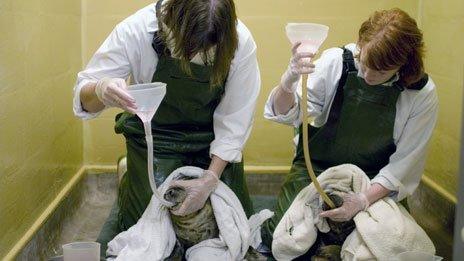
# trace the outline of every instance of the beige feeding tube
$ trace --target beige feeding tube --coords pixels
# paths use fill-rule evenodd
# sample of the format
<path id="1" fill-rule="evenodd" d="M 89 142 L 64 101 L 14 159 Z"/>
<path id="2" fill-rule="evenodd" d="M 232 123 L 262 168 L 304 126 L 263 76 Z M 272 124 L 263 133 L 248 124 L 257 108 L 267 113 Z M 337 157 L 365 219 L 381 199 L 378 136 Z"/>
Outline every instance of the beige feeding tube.
<path id="1" fill-rule="evenodd" d="M 166 83 L 154 82 L 156 83 L 141 84 L 129 86 L 128 93 L 135 99 L 137 107 L 136 115 L 142 120 L 146 137 L 147 149 L 147 173 L 152 191 L 157 199 L 164 205 L 169 207 L 173 204 L 163 199 L 158 190 L 154 179 L 153 158 L 153 139 L 151 127 L 151 120 L 159 107 L 166 93 Z"/>
<path id="2" fill-rule="evenodd" d="M 298 50 L 301 51 L 315 53 L 326 38 L 328 33 L 329 27 L 320 24 L 306 23 L 289 23 L 286 27 L 286 33 L 291 43 L 302 42 Z M 314 173 L 310 159 L 308 140 L 309 140 L 308 133 L 308 107 L 307 103 L 308 99 L 308 93 L 307 89 L 308 75 L 306 74 L 302 76 L 302 95 L 301 108 L 303 119 L 303 148 L 305 161 L 310 178 L 316 189 L 323 199 L 326 204 L 330 206 L 331 209 L 335 208 L 334 204 L 321 187 Z"/>

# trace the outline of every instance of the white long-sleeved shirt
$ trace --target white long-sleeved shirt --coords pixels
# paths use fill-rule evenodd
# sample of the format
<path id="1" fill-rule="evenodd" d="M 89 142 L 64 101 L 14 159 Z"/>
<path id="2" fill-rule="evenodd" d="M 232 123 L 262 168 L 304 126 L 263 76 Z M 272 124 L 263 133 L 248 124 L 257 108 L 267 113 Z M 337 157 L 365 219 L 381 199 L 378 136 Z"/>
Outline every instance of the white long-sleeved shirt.
<path id="1" fill-rule="evenodd" d="M 84 70 L 78 73 L 78 78 L 74 90 L 73 108 L 75 115 L 83 119 L 91 119 L 96 117 L 102 112 L 90 113 L 83 110 L 80 99 L 80 92 L 83 86 L 90 82 L 95 82 L 104 77 L 127 79 L 130 75 L 134 84 L 151 82 L 158 61 L 158 57 L 152 46 L 153 33 L 158 30 L 158 23 L 156 17 L 155 4 L 150 4 L 118 24 L 93 56 Z M 231 65 L 225 88 L 225 92 L 213 115 L 213 122 L 215 137 L 210 146 L 210 153 L 215 155 L 226 161 L 233 162 L 240 162 L 242 158 L 242 151 L 251 131 L 256 104 L 260 88 L 260 76 L 256 54 L 256 45 L 251 34 L 245 25 L 240 20 L 237 24 L 238 42 L 238 47 Z M 191 62 L 200 63 L 201 59 L 194 57 Z"/>
<path id="2" fill-rule="evenodd" d="M 419 184 L 424 168 L 426 156 L 427 145 L 430 139 L 436 122 L 438 111 L 438 99 L 434 82 L 429 76 L 429 80 L 424 88 L 418 91 L 405 89 L 399 96 L 397 101 L 393 137 L 397 150 L 389 157 L 389 163 L 379 171 L 371 183 L 378 183 L 390 190 L 397 192 L 392 195 L 398 201 L 412 194 Z M 341 75 L 343 66 L 342 48 L 332 48 L 323 52 L 321 56 L 315 63 L 315 72 L 309 75 L 308 84 L 308 114 L 313 120 L 311 124 L 316 127 L 320 127 L 326 123 Z M 295 126 L 299 126 L 303 120 L 300 111 L 300 105 L 302 93 L 300 86 L 295 93 L 295 103 L 286 115 L 277 115 L 274 110 L 273 104 L 276 87 L 270 94 L 265 106 L 264 117 L 275 122 Z M 356 55 L 359 51 L 355 44 L 350 44 L 345 47 L 350 50 Z M 358 76 L 363 77 L 359 69 L 358 62 L 355 58 L 355 65 L 358 70 Z M 391 81 L 383 85 L 387 88 L 392 86 Z M 301 86 L 301 80 L 297 84 Z M 393 81 L 398 80 L 397 76 Z"/>

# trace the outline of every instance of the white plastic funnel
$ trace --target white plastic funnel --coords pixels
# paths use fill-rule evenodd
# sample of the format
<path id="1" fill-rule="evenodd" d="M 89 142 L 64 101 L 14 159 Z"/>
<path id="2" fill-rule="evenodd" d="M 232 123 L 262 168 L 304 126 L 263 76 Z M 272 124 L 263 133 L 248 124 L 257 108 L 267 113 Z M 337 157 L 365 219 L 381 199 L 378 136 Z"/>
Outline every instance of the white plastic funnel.
<path id="1" fill-rule="evenodd" d="M 406 251 L 408 252 L 404 252 L 397 255 L 396 259 L 392 259 L 394 260 L 401 261 L 439 261 L 443 259 L 442 257 L 437 256 L 427 253 L 419 251 Z"/>
<path id="2" fill-rule="evenodd" d="M 140 84 L 132 85 L 127 89 L 128 93 L 135 99 L 137 108 L 137 116 L 144 122 L 152 121 L 151 120 L 159 107 L 166 93 L 166 84 L 159 82 L 153 82 L 155 83 Z"/>
<path id="3" fill-rule="evenodd" d="M 100 260 L 100 243 L 96 242 L 74 242 L 72 243 L 66 244 L 62 246 L 63 250 L 63 257 L 64 261 L 80 261 L 84 260 L 89 261 L 96 261 Z"/>
<path id="4" fill-rule="evenodd" d="M 315 53 L 328 36 L 329 27 L 325 25 L 312 23 L 288 23 L 286 27 L 286 33 L 288 38 L 293 45 L 297 42 L 301 42 L 302 43 L 298 49 L 299 52 L 308 52 Z"/>

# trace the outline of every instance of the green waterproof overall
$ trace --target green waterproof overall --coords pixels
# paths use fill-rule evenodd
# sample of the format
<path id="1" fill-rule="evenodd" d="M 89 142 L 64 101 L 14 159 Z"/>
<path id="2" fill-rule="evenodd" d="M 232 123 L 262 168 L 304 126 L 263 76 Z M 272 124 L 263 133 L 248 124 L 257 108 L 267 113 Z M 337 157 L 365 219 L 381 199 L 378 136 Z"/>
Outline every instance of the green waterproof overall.
<path id="1" fill-rule="evenodd" d="M 403 89 L 399 86 L 386 87 L 381 85 L 375 86 L 369 86 L 358 74 L 351 51 L 344 49 L 343 56 L 343 71 L 326 124 L 319 128 L 309 127 L 309 147 L 312 165 L 316 175 L 331 167 L 346 163 L 350 163 L 358 166 L 371 178 L 377 175 L 380 169 L 388 164 L 390 155 L 394 153 L 396 149 L 393 138 L 394 125 L 396 114 L 396 104 L 400 93 Z M 299 129 L 299 139 L 295 157 L 290 172 L 287 176 L 278 198 L 278 202 L 274 209 L 275 215 L 264 223 L 261 233 L 264 245 L 271 247 L 272 235 L 277 225 L 299 192 L 311 182 L 307 170 L 305 163 L 302 142 L 302 125 Z"/>
<path id="2" fill-rule="evenodd" d="M 159 60 L 151 82 L 163 82 L 167 84 L 167 90 L 166 95 L 152 120 L 153 145 L 154 161 L 154 177 L 158 188 L 174 169 L 184 166 L 196 166 L 204 169 L 208 168 L 211 160 L 209 154 L 210 144 L 215 138 L 213 127 L 213 114 L 221 99 L 225 86 L 210 87 L 210 79 L 211 67 L 190 63 L 192 75 L 190 76 L 183 72 L 177 59 L 172 58 L 168 50 L 156 31 L 154 38 L 153 46 L 158 55 Z M 126 139 L 127 155 L 127 170 L 120 183 L 118 198 L 118 205 L 113 209 L 107 222 L 103 228 L 98 240 L 102 245 L 102 257 L 105 253 L 107 243 L 119 233 L 133 226 L 143 214 L 151 198 L 152 194 L 147 173 L 147 150 L 143 125 L 140 119 L 135 115 L 125 112 L 116 116 L 116 122 L 115 131 L 124 135 Z M 244 175 L 243 162 L 241 163 L 228 163 L 220 179 L 231 188 L 239 199 L 248 217 L 252 214 L 253 210 Z"/>

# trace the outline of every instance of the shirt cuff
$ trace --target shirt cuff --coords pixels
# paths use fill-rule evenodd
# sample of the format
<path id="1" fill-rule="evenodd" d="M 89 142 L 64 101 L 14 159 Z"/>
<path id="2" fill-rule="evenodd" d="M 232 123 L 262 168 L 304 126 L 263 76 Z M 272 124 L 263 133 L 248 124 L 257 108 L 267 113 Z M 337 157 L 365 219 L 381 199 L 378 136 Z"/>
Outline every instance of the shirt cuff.
<path id="1" fill-rule="evenodd" d="M 81 90 L 84 86 L 90 82 L 95 82 L 97 81 L 88 80 L 84 80 L 77 84 L 74 89 L 73 106 L 74 115 L 84 120 L 87 120 L 92 119 L 97 117 L 101 114 L 103 110 L 99 112 L 93 113 L 85 111 L 82 106 L 80 99 L 80 94 Z"/>
<path id="2" fill-rule="evenodd" d="M 237 149 L 237 147 L 229 144 L 222 143 L 215 141 L 214 140 L 211 144 L 210 149 L 210 156 L 211 158 L 213 154 L 225 161 L 233 163 L 238 163 L 242 161 L 242 154 L 241 150 Z"/>
<path id="3" fill-rule="evenodd" d="M 277 115 L 275 112 L 274 108 L 274 104 L 273 102 L 275 93 L 278 87 L 271 92 L 268 102 L 265 109 L 264 116 L 267 119 L 275 122 L 290 125 L 294 125 L 292 126 L 298 127 L 299 123 L 298 122 L 300 112 L 299 103 L 297 102 L 298 98 L 295 93 L 295 101 L 291 108 L 290 109 L 286 114 L 281 114 Z"/>

